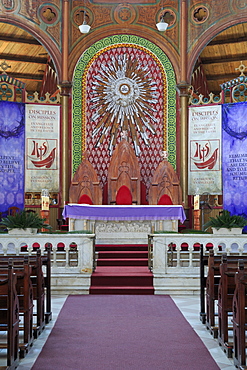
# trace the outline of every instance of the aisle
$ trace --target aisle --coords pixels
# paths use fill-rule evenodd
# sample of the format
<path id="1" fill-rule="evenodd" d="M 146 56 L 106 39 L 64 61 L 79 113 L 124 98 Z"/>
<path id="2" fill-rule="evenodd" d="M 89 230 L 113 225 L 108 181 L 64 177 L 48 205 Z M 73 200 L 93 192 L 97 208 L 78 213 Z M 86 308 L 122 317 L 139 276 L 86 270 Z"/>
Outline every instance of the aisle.
<path id="1" fill-rule="evenodd" d="M 165 369 L 182 370 L 186 369 L 195 370 L 215 370 L 219 368 L 200 339 L 185 319 L 173 301 L 169 296 L 127 295 L 81 295 L 68 297 L 60 313 L 57 321 L 46 343 L 32 369 L 33 370 L 65 370 L 69 369 L 92 370 L 161 370 Z"/>
<path id="2" fill-rule="evenodd" d="M 218 345 L 217 341 L 213 339 L 209 333 L 201 323 L 198 317 L 199 307 L 199 296 L 195 295 L 191 296 L 190 295 L 186 296 L 174 296 L 172 297 L 176 304 L 193 328 L 203 341 L 206 346 L 211 354 L 214 358 L 220 368 L 226 370 L 236 370 L 233 364 L 232 360 L 228 359 L 221 349 Z M 52 303 L 53 321 L 49 323 L 45 330 L 41 335 L 35 342 L 33 347 L 29 353 L 26 358 L 22 359 L 20 364 L 17 370 L 30 370 L 39 353 L 47 338 L 51 331 L 51 329 L 54 324 L 58 314 L 63 304 L 66 297 L 56 296 L 52 296 Z"/>

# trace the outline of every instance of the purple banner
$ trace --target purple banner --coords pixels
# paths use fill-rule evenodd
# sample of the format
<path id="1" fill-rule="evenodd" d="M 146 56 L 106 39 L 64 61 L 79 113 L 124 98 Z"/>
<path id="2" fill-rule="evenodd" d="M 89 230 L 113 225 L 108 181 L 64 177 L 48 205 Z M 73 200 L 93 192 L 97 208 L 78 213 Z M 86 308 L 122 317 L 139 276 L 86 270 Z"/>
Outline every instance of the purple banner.
<path id="1" fill-rule="evenodd" d="M 223 198 L 224 208 L 231 212 L 231 214 L 243 215 L 243 216 L 247 217 L 247 123 L 246 119 L 247 115 L 247 102 L 239 103 L 224 104 L 222 107 L 222 139 L 223 143 L 222 148 L 222 167 L 223 189 Z"/>
<path id="2" fill-rule="evenodd" d="M 21 103 L 0 101 L 0 178 L 0 211 L 4 217 L 6 216 L 9 207 L 16 206 L 20 208 L 24 208 L 24 173 L 25 169 L 24 158 L 25 153 L 24 149 L 25 141 L 24 143 L 25 125 L 24 121 L 25 113 L 25 105 Z"/>

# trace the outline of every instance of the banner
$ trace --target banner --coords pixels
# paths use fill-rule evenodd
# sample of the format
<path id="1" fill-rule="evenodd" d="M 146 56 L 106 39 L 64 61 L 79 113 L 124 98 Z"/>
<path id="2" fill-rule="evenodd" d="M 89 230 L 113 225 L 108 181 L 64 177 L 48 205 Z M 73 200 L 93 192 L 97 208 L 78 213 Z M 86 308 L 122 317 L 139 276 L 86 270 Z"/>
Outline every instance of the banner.
<path id="1" fill-rule="evenodd" d="M 247 113 L 247 102 L 239 103 L 224 104 L 222 107 L 222 137 L 223 141 L 222 158 L 223 196 L 224 209 L 228 209 L 232 214 L 243 215 L 247 218 L 247 119 L 246 121 Z"/>
<path id="2" fill-rule="evenodd" d="M 221 169 L 221 105 L 216 105 L 212 106 L 189 107 L 189 119 L 188 162 L 188 195 L 217 194 L 222 194 Z"/>
<path id="3" fill-rule="evenodd" d="M 24 134 L 25 132 L 25 125 L 24 121 L 25 113 L 25 105 L 20 103 L 3 101 L 0 101 L 0 150 L 0 211 L 5 217 L 7 214 L 8 208 L 14 206 L 19 207 L 20 209 L 24 208 L 24 160 L 25 148 L 24 150 L 25 140 Z"/>
<path id="4" fill-rule="evenodd" d="M 38 105 L 26 104 L 26 157 L 25 190 L 27 192 L 41 192 L 42 189 L 48 189 L 49 192 L 59 192 L 59 160 L 60 110 L 60 106 L 50 105 Z"/>

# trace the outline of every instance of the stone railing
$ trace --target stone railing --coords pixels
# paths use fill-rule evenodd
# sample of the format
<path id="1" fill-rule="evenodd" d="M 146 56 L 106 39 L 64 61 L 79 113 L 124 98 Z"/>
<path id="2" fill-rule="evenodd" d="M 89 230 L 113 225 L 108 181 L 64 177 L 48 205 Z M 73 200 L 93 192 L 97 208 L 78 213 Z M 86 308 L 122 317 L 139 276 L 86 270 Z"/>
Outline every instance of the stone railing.
<path id="1" fill-rule="evenodd" d="M 184 294 L 188 292 L 192 294 L 198 294 L 200 286 L 199 276 L 200 268 L 200 245 L 203 244 L 204 253 L 208 253 L 208 250 L 213 248 L 215 254 L 227 253 L 227 255 L 236 254 L 240 256 L 247 253 L 247 240 L 246 235 L 232 236 L 227 235 L 221 236 L 216 236 L 212 234 L 153 234 L 149 236 L 149 253 L 150 259 L 149 264 L 152 270 L 154 277 L 154 285 L 156 294 L 165 294 L 169 293 Z"/>
<path id="2" fill-rule="evenodd" d="M 41 248 L 41 254 L 45 254 L 47 245 L 51 244 L 52 249 L 51 258 L 52 273 L 51 280 L 53 294 L 71 294 L 75 293 L 80 294 L 87 294 L 89 291 L 91 276 L 93 270 L 94 252 L 94 234 L 35 234 L 23 236 L 13 236 L 6 234 L 1 234 L 0 239 L 0 255 L 2 254 L 7 255 L 34 254 L 37 248 Z"/>
<path id="3" fill-rule="evenodd" d="M 202 244 L 206 254 L 210 248 L 214 249 L 215 254 L 225 253 L 242 255 L 247 254 L 247 240 L 246 235 L 234 236 L 217 236 L 210 234 L 186 234 L 172 233 L 170 234 L 149 234 L 150 245 L 149 256 L 149 264 L 154 276 L 154 285 L 156 294 L 199 294 L 200 282 L 199 283 L 200 259 L 200 245 Z M 89 291 L 91 276 L 94 266 L 95 261 L 94 254 L 94 248 L 95 234 L 40 234 L 24 236 L 13 236 L 3 233 L 0 237 L 0 254 L 8 255 L 15 254 L 34 254 L 36 248 L 40 248 L 43 255 L 45 253 L 47 243 L 52 243 L 52 294 L 87 294 Z M 137 242 L 132 240 L 131 232 L 125 242 L 130 244 Z M 108 240 L 108 242 L 116 243 L 117 237 L 115 232 L 115 237 L 113 241 Z"/>

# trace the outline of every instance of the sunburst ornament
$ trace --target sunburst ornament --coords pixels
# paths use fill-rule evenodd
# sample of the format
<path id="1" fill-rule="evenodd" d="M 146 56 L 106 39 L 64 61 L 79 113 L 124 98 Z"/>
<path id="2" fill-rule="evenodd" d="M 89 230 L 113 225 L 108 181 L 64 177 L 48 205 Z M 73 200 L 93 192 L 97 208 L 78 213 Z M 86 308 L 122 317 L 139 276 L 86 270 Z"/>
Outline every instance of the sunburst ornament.
<path id="1" fill-rule="evenodd" d="M 144 65 L 137 60 L 132 58 L 126 54 L 122 54 L 117 57 L 112 56 L 110 64 L 102 64 L 98 74 L 93 77 L 91 97 L 90 101 L 92 104 L 91 108 L 93 112 L 91 119 L 95 124 L 93 131 L 93 137 L 97 137 L 96 148 L 102 144 L 105 137 L 109 134 L 110 140 L 108 148 L 111 156 L 116 143 L 118 132 L 128 131 L 129 135 L 132 139 L 136 155 L 139 156 L 141 151 L 140 148 L 139 137 L 141 137 L 145 144 L 149 145 L 148 130 L 153 135 L 156 133 L 153 124 L 158 121 L 154 115 L 155 110 L 155 105 L 158 101 L 158 91 L 156 82 L 150 76 L 150 71 L 148 65 Z"/>

